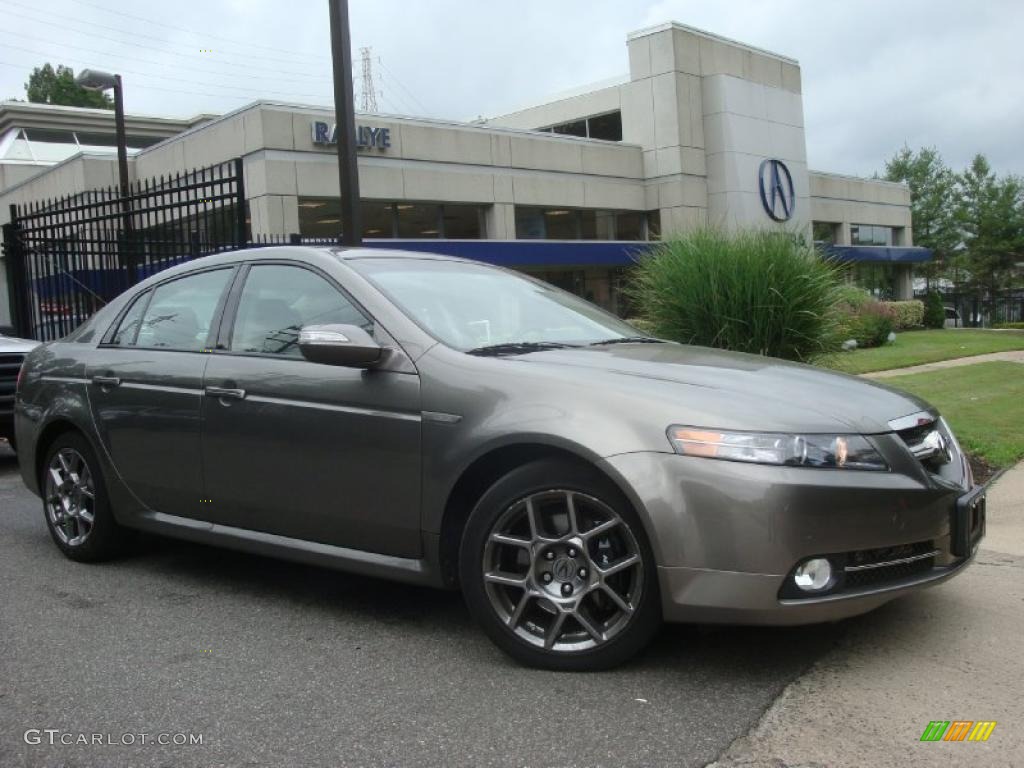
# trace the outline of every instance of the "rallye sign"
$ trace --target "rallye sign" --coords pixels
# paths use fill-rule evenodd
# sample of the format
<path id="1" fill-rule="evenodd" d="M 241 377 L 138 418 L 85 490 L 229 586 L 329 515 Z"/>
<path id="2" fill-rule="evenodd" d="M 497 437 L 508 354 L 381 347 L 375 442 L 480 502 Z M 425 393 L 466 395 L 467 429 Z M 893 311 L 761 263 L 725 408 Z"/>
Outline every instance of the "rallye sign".
<path id="1" fill-rule="evenodd" d="M 356 129 L 356 145 L 358 149 L 373 148 L 384 150 L 390 148 L 390 129 L 359 125 Z M 315 121 L 311 124 L 312 140 L 315 145 L 337 145 L 337 126 L 321 121 Z"/>

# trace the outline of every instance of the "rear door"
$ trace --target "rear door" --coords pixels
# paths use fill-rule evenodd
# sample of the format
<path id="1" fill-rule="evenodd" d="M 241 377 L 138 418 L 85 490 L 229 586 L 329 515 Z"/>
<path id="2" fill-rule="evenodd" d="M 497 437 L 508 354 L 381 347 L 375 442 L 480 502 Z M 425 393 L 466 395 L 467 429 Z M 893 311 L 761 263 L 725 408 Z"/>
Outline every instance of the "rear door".
<path id="1" fill-rule="evenodd" d="M 420 380 L 414 371 L 364 370 L 319 364 L 304 360 L 297 346 L 298 332 L 304 325 L 351 324 L 363 326 L 381 342 L 392 344 L 380 327 L 328 276 L 300 263 L 258 263 L 250 266 L 237 282 L 216 351 L 210 355 L 205 377 L 203 463 L 208 500 L 207 519 L 216 523 L 323 543 L 407 557 L 420 555 Z"/>
<path id="2" fill-rule="evenodd" d="M 216 330 L 235 267 L 202 270 L 164 282 L 137 297 L 101 343 L 87 371 L 90 403 L 98 432 L 122 479 L 148 509 L 174 515 L 197 518 L 203 496 L 200 435 L 202 384 L 209 343 Z"/>

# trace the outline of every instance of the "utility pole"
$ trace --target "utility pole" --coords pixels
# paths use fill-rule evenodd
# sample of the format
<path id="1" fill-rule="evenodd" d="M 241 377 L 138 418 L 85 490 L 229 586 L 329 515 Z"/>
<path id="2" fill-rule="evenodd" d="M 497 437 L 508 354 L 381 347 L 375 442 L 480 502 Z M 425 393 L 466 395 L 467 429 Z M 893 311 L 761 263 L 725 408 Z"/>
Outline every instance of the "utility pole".
<path id="1" fill-rule="evenodd" d="M 341 242 L 346 245 L 360 246 L 362 229 L 354 113 L 354 95 L 348 7 L 348 0 L 328 0 L 329 4 L 333 67 L 334 95 L 342 222 Z"/>
<path id="2" fill-rule="evenodd" d="M 362 82 L 361 103 L 361 111 L 371 113 L 379 112 L 376 97 L 377 92 L 375 86 L 372 68 L 372 48 L 368 47 L 360 47 L 361 59 L 361 78 Z"/>

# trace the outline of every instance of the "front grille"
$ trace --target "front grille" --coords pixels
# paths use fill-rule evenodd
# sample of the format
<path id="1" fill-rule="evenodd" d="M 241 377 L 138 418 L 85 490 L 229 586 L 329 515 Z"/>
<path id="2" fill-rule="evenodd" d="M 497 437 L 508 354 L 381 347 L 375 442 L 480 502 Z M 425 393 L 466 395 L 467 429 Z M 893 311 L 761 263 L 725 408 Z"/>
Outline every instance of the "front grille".
<path id="1" fill-rule="evenodd" d="M 13 408 L 18 375 L 24 358 L 23 354 L 0 355 L 0 414 L 8 414 L 13 412 Z"/>
<path id="2" fill-rule="evenodd" d="M 934 547 L 932 541 L 924 541 L 916 543 L 872 549 L 854 551 L 847 554 L 846 568 L 862 568 L 878 564 L 902 559 L 919 555 L 933 551 Z"/>
<path id="3" fill-rule="evenodd" d="M 934 567 L 934 555 L 928 557 L 903 563 L 897 563 L 859 571 L 846 572 L 843 586 L 843 590 L 856 590 L 860 588 L 890 584 L 909 578 L 925 574 Z"/>

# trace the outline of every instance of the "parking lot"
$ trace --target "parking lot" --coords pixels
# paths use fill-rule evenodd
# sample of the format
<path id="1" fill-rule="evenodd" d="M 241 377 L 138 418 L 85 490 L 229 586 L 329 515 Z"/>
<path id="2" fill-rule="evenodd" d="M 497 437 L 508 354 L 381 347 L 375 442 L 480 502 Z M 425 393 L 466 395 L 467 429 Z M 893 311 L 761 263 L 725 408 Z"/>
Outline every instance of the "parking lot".
<path id="1" fill-rule="evenodd" d="M 556 674 L 520 668 L 496 650 L 473 625 L 458 594 L 426 590 L 168 540 L 147 540 L 134 557 L 103 565 L 79 565 L 64 559 L 48 538 L 38 500 L 23 488 L 14 457 L 0 446 L 0 617 L 0 766 L 217 765 L 491 765 L 496 766 L 705 765 L 754 724 L 783 688 L 837 641 L 841 628 L 759 629 L 665 627 L 650 651 L 617 672 L 596 674 Z M 124 734 L 202 734 L 202 744 L 177 747 L 152 744 L 74 745 L 25 744 L 27 729 L 57 729 L 66 734 L 98 734 L 118 742 Z"/>

